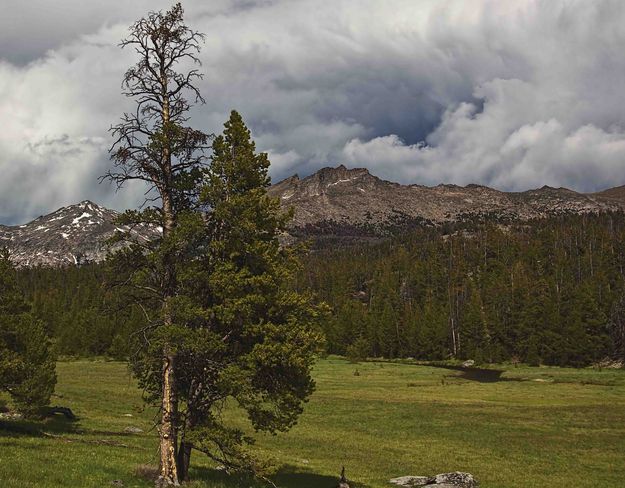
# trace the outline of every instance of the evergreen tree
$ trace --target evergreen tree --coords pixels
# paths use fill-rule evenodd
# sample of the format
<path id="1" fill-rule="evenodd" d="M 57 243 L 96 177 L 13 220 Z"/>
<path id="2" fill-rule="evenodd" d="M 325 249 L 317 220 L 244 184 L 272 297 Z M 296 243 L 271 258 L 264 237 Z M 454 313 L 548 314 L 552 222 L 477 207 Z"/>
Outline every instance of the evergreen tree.
<path id="1" fill-rule="evenodd" d="M 251 440 L 240 430 L 227 425 L 221 417 L 223 403 L 232 399 L 245 410 L 254 429 L 273 433 L 286 430 L 294 424 L 314 386 L 311 376 L 313 358 L 320 342 L 318 324 L 325 310 L 315 305 L 309 293 L 299 293 L 291 289 L 295 274 L 300 270 L 297 247 L 282 247 L 278 239 L 291 215 L 281 213 L 278 201 L 267 196 L 269 162 L 265 153 L 257 154 L 250 133 L 239 114 L 233 111 L 222 135 L 214 140 L 211 164 L 206 168 L 200 191 L 199 209 L 181 213 L 172 238 L 184 245 L 184 259 L 177 261 L 175 271 L 178 283 L 177 295 L 171 300 L 172 326 L 166 329 L 159 326 L 150 337 L 150 348 L 133 365 L 142 385 L 157 400 L 162 389 L 158 352 L 166 344 L 171 344 L 177 365 L 175 382 L 179 405 L 176 421 L 180 441 L 177 457 L 178 474 L 181 481 L 187 479 L 192 449 L 200 451 L 229 468 L 262 472 L 263 465 L 245 447 Z"/>
<path id="2" fill-rule="evenodd" d="M 34 318 L 17 285 L 15 272 L 6 249 L 0 249 L 0 388 L 10 394 L 18 409 L 28 414 L 33 414 L 40 407 L 48 404 L 56 382 L 55 367 L 55 358 L 51 351 L 51 347 L 42 322 Z"/>
<path id="3" fill-rule="evenodd" d="M 558 365 L 583 366 L 623 352 L 622 307 L 613 304 L 621 296 L 625 281 L 625 253 L 621 250 L 625 237 L 625 214 L 555 217 L 529 223 L 509 225 L 505 229 L 488 223 L 450 224 L 441 228 L 421 229 L 374 246 L 358 245 L 347 250 L 321 249 L 308 258 L 305 280 L 298 281 L 298 287 L 308 286 L 319 292 L 334 310 L 332 318 L 325 325 L 329 351 L 341 353 L 357 338 L 365 338 L 371 355 L 418 357 L 422 359 L 439 359 L 458 356 L 495 361 L 513 360 Z"/>
<path id="4" fill-rule="evenodd" d="M 614 346 L 613 356 L 618 360 L 625 362 L 625 294 L 622 297 L 618 298 L 612 306 L 610 319 L 609 323 L 610 333 Z"/>

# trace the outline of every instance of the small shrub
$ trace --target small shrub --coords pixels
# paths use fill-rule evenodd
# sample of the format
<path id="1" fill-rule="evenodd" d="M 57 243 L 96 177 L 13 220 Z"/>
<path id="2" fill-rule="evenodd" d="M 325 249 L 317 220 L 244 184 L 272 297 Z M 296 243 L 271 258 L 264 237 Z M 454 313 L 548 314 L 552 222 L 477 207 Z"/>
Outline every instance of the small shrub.
<path id="1" fill-rule="evenodd" d="M 352 362 L 357 362 L 365 360 L 368 356 L 369 348 L 367 341 L 363 337 L 359 337 L 351 344 L 347 347 L 346 351 L 346 355 L 348 359 Z"/>

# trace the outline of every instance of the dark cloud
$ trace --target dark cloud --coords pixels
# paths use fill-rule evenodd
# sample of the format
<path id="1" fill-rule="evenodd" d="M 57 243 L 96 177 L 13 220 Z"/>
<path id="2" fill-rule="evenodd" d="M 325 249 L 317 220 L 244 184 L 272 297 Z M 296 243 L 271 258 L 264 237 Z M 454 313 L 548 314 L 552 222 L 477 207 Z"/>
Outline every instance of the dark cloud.
<path id="1" fill-rule="evenodd" d="M 393 180 L 431 184 L 477 182 L 515 191 L 546 184 L 590 191 L 625 182 L 625 93 L 621 88 L 625 73 L 625 59 L 620 55 L 625 41 L 625 4 L 619 0 L 521 0 L 509 2 L 490 0 L 351 0 L 184 1 L 188 24 L 208 34 L 202 56 L 205 77 L 201 87 L 207 103 L 193 111 L 193 124 L 217 133 L 232 107 L 240 110 L 251 126 L 259 148 L 270 152 L 274 180 L 298 171 L 302 176 L 324 165 L 342 162 L 352 166 L 367 166 L 374 173 Z M 118 92 L 123 71 L 133 62 L 133 55 L 116 47 L 130 23 L 148 10 L 169 7 L 169 2 L 139 1 L 83 2 L 77 0 L 10 2 L 10 16 L 0 19 L 0 112 L 10 114 L 0 137 L 0 221 L 19 221 L 79 199 L 92 198 L 117 208 L 139 204 L 143 192 L 131 189 L 116 193 L 96 180 L 107 169 L 108 128 L 129 104 Z"/>

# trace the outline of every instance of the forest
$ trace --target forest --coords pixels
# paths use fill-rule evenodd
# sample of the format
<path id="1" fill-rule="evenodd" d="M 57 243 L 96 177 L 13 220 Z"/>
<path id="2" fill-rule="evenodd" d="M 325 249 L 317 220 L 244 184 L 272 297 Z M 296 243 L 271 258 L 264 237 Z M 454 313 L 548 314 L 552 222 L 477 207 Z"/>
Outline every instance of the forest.
<path id="1" fill-rule="evenodd" d="M 517 225 L 490 223 L 468 226 L 423 229 L 376 246 L 323 251 L 310 257 L 298 285 L 314 288 L 335 311 L 325 330 L 330 352 L 360 357 L 410 357 L 423 360 L 439 360 L 451 357 L 486 362 L 508 361 L 567 366 L 584 366 L 608 357 L 623 356 L 623 275 L 625 232 L 625 217 L 621 214 L 556 217 Z"/>
<path id="2" fill-rule="evenodd" d="M 411 358 L 421 360 L 472 359 L 478 362 L 516 362 L 581 367 L 610 358 L 623 358 L 625 311 L 625 215 L 619 214 L 556 217 L 515 225 L 488 223 L 417 229 L 373 245 L 367 244 L 317 249 L 309 254 L 292 286 L 299 291 L 312 291 L 330 307 L 331 312 L 323 322 L 326 352 L 354 357 Z M 106 271 L 102 265 L 90 264 L 81 267 L 20 269 L 18 275 L 19 283 L 34 312 L 45 324 L 59 355 L 79 357 L 102 355 L 126 359 L 132 352 L 132 334 L 143 326 L 143 315 L 135 308 L 116 308 L 111 291 L 104 285 Z"/>

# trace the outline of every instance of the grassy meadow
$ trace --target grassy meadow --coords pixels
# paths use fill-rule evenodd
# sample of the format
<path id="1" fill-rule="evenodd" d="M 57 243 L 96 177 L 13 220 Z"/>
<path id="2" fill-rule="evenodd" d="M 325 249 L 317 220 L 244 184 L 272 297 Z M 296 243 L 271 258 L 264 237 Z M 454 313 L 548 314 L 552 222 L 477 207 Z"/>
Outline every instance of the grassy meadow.
<path id="1" fill-rule="evenodd" d="M 460 372 L 435 367 L 396 363 L 371 362 L 355 364 L 333 357 L 319 361 L 314 372 L 318 386 L 297 426 L 288 433 L 275 436 L 259 435 L 257 447 L 264 455 L 273 457 L 280 469 L 273 482 L 284 488 L 333 488 L 342 464 L 355 487 L 389 487 L 388 478 L 410 474 L 430 474 L 458 470 L 472 472 L 484 488 L 623 487 L 625 472 L 625 371 L 613 370 L 507 367 L 499 382 L 485 382 L 462 378 Z M 48 487 L 104 487 L 119 479 L 127 487 L 153 486 L 146 475 L 157 462 L 156 431 L 152 429 L 154 412 L 144 408 L 141 397 L 124 363 L 99 361 L 71 361 L 57 364 L 58 382 L 53 404 L 70 407 L 79 418 L 73 423 L 58 417 L 41 423 L 0 419 L 0 479 L 3 488 Z M 249 481 L 228 478 L 198 454 L 194 454 L 191 486 L 227 488 L 252 486 Z M 139 427 L 145 432 L 133 434 L 123 432 L 128 427 Z"/>

